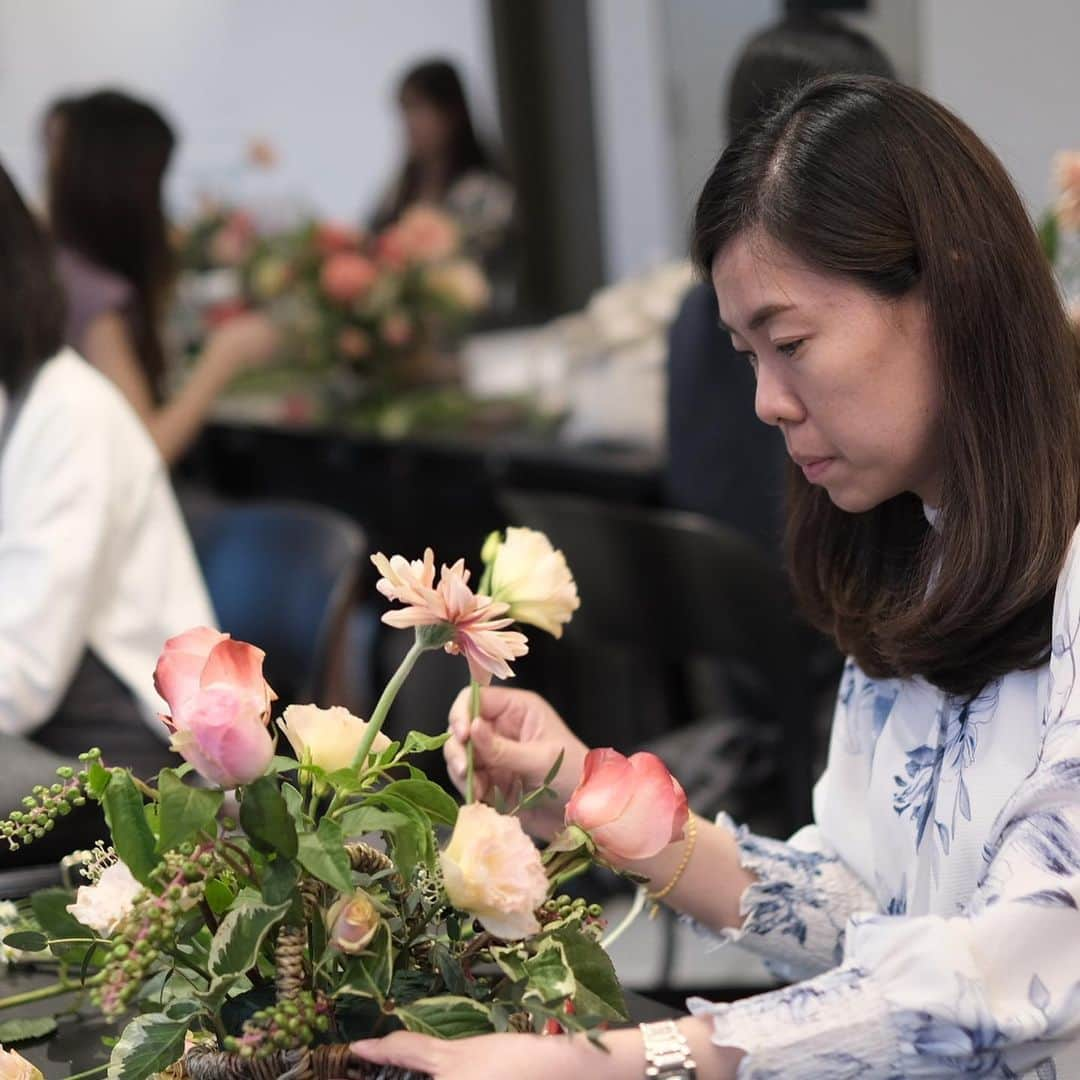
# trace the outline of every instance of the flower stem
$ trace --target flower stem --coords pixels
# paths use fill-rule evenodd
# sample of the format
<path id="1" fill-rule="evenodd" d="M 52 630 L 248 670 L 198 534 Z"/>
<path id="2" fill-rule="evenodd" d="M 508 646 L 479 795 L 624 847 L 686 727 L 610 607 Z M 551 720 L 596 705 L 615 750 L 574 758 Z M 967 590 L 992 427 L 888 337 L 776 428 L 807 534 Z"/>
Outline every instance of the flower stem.
<path id="1" fill-rule="evenodd" d="M 467 764 L 465 800 L 467 804 L 474 802 L 474 748 L 471 738 L 466 745 Z M 480 699 L 481 689 L 480 684 L 475 680 L 471 681 L 470 721 L 474 720 L 480 716 Z"/>
<path id="2" fill-rule="evenodd" d="M 109 1067 L 109 1063 L 104 1064 L 82 1072 L 70 1076 L 67 1080 L 88 1080 L 88 1078 L 97 1076 L 105 1072 Z"/>
<path id="3" fill-rule="evenodd" d="M 380 731 L 392 705 L 405 680 L 420 656 L 428 647 L 417 640 L 403 659 L 399 667 L 387 684 L 373 712 L 365 735 L 354 757 L 351 767 L 355 769 L 363 767 L 374 740 Z"/>
<path id="4" fill-rule="evenodd" d="M 644 909 L 647 898 L 647 892 L 644 886 L 639 886 L 636 891 L 633 903 L 620 923 L 608 934 L 602 940 L 600 944 L 606 951 L 624 933 L 637 918 Z"/>
<path id="5" fill-rule="evenodd" d="M 86 979 L 85 984 L 65 980 L 36 989 L 0 999 L 0 1009 L 11 1008 L 81 990 L 86 986 L 93 986 L 103 981 L 103 974 Z"/>

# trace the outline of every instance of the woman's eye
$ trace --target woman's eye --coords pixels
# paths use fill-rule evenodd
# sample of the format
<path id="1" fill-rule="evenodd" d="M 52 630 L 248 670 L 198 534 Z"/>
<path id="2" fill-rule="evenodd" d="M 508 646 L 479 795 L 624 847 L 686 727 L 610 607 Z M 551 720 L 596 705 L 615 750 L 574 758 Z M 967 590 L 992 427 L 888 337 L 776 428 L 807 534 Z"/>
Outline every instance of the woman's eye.
<path id="1" fill-rule="evenodd" d="M 794 356 L 802 344 L 804 339 L 798 339 L 793 341 L 775 345 L 778 352 L 787 357 Z"/>

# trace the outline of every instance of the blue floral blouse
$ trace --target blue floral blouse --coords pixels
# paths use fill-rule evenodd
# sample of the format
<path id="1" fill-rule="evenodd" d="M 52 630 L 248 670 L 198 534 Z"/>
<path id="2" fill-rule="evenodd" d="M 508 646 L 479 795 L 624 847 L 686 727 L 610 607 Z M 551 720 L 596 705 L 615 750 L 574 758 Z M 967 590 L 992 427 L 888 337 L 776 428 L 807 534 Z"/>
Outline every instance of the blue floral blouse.
<path id="1" fill-rule="evenodd" d="M 1038 670 L 1010 673 L 970 701 L 951 697 L 922 680 L 871 680 L 849 661 L 842 678 L 826 771 L 815 789 L 813 823 L 784 843 L 734 829 L 745 866 L 759 878 L 742 896 L 743 926 L 718 936 L 760 954 L 780 975 L 804 981 L 729 1006 L 691 999 L 691 1012 L 714 1015 L 714 1042 L 745 1050 L 738 1080 L 949 1077 L 1080 1078 L 1080 540 L 1075 536 L 1055 596 L 1050 662 Z"/>

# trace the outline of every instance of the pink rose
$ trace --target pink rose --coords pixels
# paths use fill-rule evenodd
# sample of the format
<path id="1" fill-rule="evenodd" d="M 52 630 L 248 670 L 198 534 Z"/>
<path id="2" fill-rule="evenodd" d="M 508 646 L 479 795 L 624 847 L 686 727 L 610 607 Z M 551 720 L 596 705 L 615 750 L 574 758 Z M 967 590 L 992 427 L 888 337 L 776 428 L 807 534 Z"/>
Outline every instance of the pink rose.
<path id="1" fill-rule="evenodd" d="M 362 234 L 356 229 L 350 226 L 336 222 L 321 222 L 315 226 L 314 240 L 315 246 L 322 255 L 327 256 L 342 252 L 358 252 L 362 242 Z"/>
<path id="2" fill-rule="evenodd" d="M 246 261 L 254 249 L 256 238 L 256 230 L 254 220 L 245 211 L 233 211 L 212 238 L 210 246 L 210 256 L 215 263 L 225 266 L 237 266 Z"/>
<path id="3" fill-rule="evenodd" d="M 155 669 L 155 687 L 168 704 L 171 715 L 161 718 L 172 733 L 171 747 L 185 758 L 206 779 L 225 789 L 248 783 L 264 774 L 273 756 L 273 742 L 268 730 L 271 702 L 277 698 L 263 676 L 262 665 L 265 654 L 254 646 L 202 626 L 169 639 Z"/>
<path id="4" fill-rule="evenodd" d="M 361 255 L 349 252 L 340 252 L 329 257 L 323 266 L 320 275 L 320 282 L 323 290 L 331 299 L 341 303 L 349 303 L 363 296 L 373 285 L 378 275 L 377 269 L 370 260 Z"/>
<path id="5" fill-rule="evenodd" d="M 460 245 L 460 233 L 455 221 L 445 213 L 431 206 L 419 204 L 406 211 L 402 216 L 397 226 L 404 249 L 410 260 L 418 262 L 437 262 L 448 258 L 456 252 Z"/>
<path id="6" fill-rule="evenodd" d="M 408 265 L 409 259 L 406 237 L 398 226 L 391 226 L 378 236 L 375 245 L 376 257 L 381 264 L 390 269 L 396 271 L 402 270 Z"/>
<path id="7" fill-rule="evenodd" d="M 641 752 L 627 758 L 613 749 L 591 750 L 586 757 L 583 778 L 566 806 L 566 825 L 575 825 L 588 832 L 603 857 L 615 860 L 638 860 L 650 858 L 683 836 L 689 813 L 685 792 L 660 759 L 651 753 Z"/>
<path id="8" fill-rule="evenodd" d="M 326 921 L 329 932 L 329 942 L 335 948 L 344 953 L 355 955 L 363 952 L 374 937 L 380 925 L 381 917 L 369 895 L 362 890 L 357 890 L 353 895 L 340 897 L 327 913 Z"/>

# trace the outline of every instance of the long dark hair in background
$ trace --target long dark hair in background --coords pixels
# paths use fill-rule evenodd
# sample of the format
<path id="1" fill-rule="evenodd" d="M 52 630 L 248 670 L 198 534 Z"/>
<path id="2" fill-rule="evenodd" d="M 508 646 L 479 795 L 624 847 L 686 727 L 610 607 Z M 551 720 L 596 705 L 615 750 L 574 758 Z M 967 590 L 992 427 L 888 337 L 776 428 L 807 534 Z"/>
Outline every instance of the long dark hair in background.
<path id="1" fill-rule="evenodd" d="M 162 182 L 176 142 L 169 124 L 154 107 L 118 91 L 106 90 L 59 102 L 49 111 L 50 121 L 56 123 L 56 143 L 50 154 L 48 214 L 56 241 L 97 265 L 126 279 L 133 286 L 135 298 L 131 321 L 137 355 L 157 402 L 162 400 L 165 363 L 160 328 L 174 275 L 174 263 L 163 206 Z"/>
<path id="2" fill-rule="evenodd" d="M 873 76 L 840 76 L 812 82 L 734 140 L 719 160 L 700 197 L 694 225 L 694 261 L 708 275 L 716 255 L 737 235 L 759 229 L 814 268 L 853 279 L 882 298 L 897 298 L 918 288 L 928 308 L 943 392 L 943 492 L 937 526 L 929 529 L 917 498 L 902 494 L 866 513 L 848 515 L 792 468 L 786 541 L 793 584 L 810 617 L 873 677 L 922 675 L 946 691 L 968 697 L 1011 670 L 1036 668 L 1048 658 L 1054 592 L 1070 540 L 1080 518 L 1080 359 L 1051 271 L 1023 205 L 1002 164 L 960 119 L 920 92 Z"/>
<path id="3" fill-rule="evenodd" d="M 0 251 L 0 383 L 9 394 L 17 393 L 40 366 L 60 349 L 63 342 L 64 297 L 55 272 L 51 243 L 27 208 L 7 173 L 0 166 L 0 233 L 4 239 Z"/>
<path id="4" fill-rule="evenodd" d="M 491 155 L 477 136 L 467 102 L 462 82 L 455 67 L 445 60 L 435 59 L 416 65 L 403 76 L 398 89 L 399 102 L 413 95 L 444 114 L 451 130 L 450 150 L 446 182 L 448 187 L 471 170 L 498 171 Z M 386 216 L 387 220 L 394 220 L 417 198 L 420 181 L 420 166 L 415 160 L 409 159 L 405 164 L 396 188 L 396 197 Z"/>

